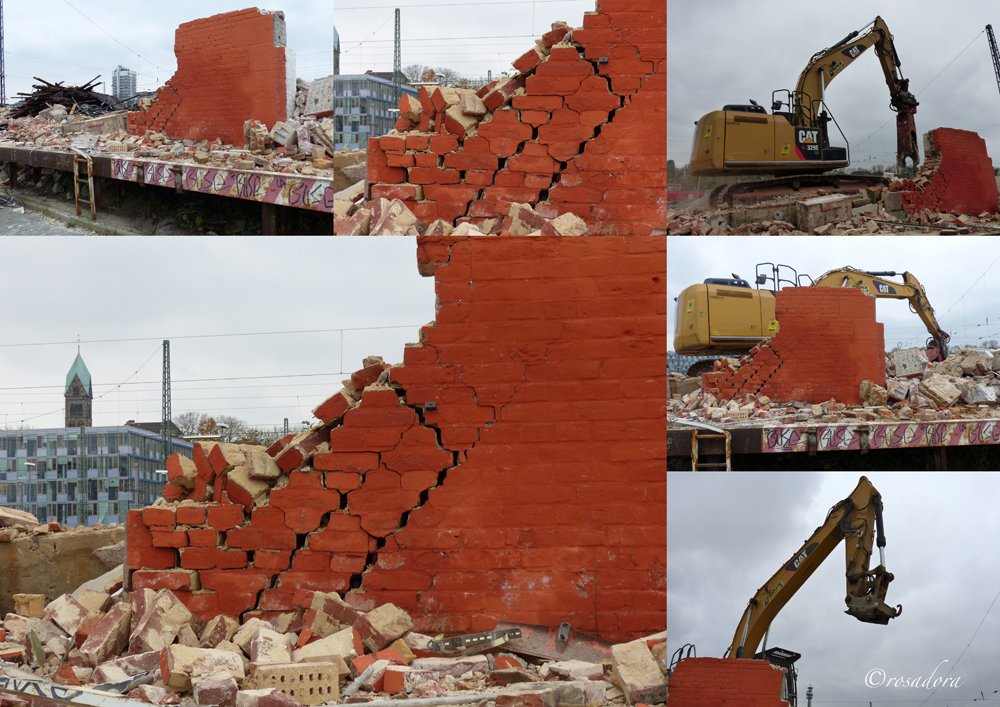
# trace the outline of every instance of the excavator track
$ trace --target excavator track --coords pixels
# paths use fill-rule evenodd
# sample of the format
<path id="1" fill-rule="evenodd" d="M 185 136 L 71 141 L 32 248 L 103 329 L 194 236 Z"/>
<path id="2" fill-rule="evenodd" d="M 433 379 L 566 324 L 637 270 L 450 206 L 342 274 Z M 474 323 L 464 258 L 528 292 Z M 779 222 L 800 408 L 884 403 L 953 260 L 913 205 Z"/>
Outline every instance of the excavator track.
<path id="1" fill-rule="evenodd" d="M 880 176 L 830 174 L 826 175 L 799 175 L 780 177 L 774 179 L 739 182 L 721 185 L 713 189 L 709 196 L 710 209 L 717 209 L 738 207 L 788 195 L 795 195 L 801 198 L 806 198 L 821 189 L 831 193 L 852 193 L 864 188 L 889 185 L 889 179 Z"/>

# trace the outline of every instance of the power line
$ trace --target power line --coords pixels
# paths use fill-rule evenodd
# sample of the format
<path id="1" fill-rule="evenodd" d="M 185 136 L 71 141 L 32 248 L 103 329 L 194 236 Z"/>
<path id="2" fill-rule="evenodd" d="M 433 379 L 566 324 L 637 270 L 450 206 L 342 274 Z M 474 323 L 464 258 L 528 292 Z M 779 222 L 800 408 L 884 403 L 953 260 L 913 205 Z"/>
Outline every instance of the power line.
<path id="1" fill-rule="evenodd" d="M 288 378 L 311 377 L 337 375 L 344 375 L 344 373 L 336 373 L 306 374 L 274 375 L 275 376 L 254 376 L 240 377 L 187 379 L 172 381 L 175 382 L 197 382 L 220 381 L 243 380 L 253 380 L 279 378 Z M 45 388 L 64 388 L 64 386 L 54 385 L 49 386 L 36 386 L 10 387 L 0 388 L 0 390 L 20 390 L 24 389 L 29 390 Z M 142 384 L 157 383 L 159 381 L 143 381 Z"/>
<path id="2" fill-rule="evenodd" d="M 577 2 L 581 0 L 494 0 L 494 1 L 474 3 L 470 2 L 450 3 L 437 3 L 400 6 L 400 9 L 404 9 L 428 7 L 449 7 L 472 6 L 523 4 L 566 2 Z M 371 6 L 337 7 L 337 11 L 344 10 L 396 9 L 397 5 L 389 5 L 387 6 Z"/>
<path id="3" fill-rule="evenodd" d="M 68 5 L 114 41 L 141 59 L 141 55 L 137 52 L 126 46 L 84 14 L 78 9 L 66 0 L 62 0 Z M 145 60 L 162 71 L 168 71 L 160 67 L 148 59 Z"/>
<path id="4" fill-rule="evenodd" d="M 311 330 L 277 331 L 263 332 L 216 334 L 190 335 L 167 337 L 142 337 L 118 339 L 43 342 L 8 344 L 0 344 L 0 347 L 18 347 L 56 345 L 133 342 L 169 339 L 188 339 L 217 338 L 293 334 L 324 333 L 352 331 L 364 331 L 420 327 L 424 325 L 394 325 L 386 326 L 342 328 Z"/>
<path id="5" fill-rule="evenodd" d="M 501 36 L 487 36 L 471 37 L 467 36 L 459 37 L 443 37 L 423 38 L 401 39 L 402 43 L 430 41 L 464 40 L 483 39 L 502 39 L 514 38 L 521 39 L 534 37 L 536 35 L 503 35 Z M 364 41 L 342 42 L 342 44 L 360 44 L 365 42 L 374 43 L 384 43 L 393 42 L 394 40 L 363 40 Z"/>
<path id="6" fill-rule="evenodd" d="M 83 68 L 94 70 L 103 71 L 104 70 L 98 67 L 93 67 L 55 60 L 38 57 L 8 51 L 4 51 L 6 55 L 10 55 L 17 56 L 54 63 L 58 63 Z"/>

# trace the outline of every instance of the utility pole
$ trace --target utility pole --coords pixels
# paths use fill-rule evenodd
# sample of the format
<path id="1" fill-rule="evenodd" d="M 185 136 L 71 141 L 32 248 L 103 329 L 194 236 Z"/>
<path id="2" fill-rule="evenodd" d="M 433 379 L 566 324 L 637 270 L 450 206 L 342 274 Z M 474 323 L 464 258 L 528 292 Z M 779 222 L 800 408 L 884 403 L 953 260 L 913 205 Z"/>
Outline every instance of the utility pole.
<path id="1" fill-rule="evenodd" d="M 393 90 L 394 102 L 398 105 L 401 93 L 400 81 L 401 73 L 401 49 L 400 26 L 400 8 L 395 8 L 395 28 L 394 53 Z"/>
<path id="2" fill-rule="evenodd" d="M 991 25 L 986 25 L 986 30 L 990 47 L 993 62 L 998 85 L 998 89 L 1000 89 L 1000 56 L 992 29 Z"/>
<path id="3" fill-rule="evenodd" d="M 3 19 L 3 7 L 2 0 L 0 0 L 0 107 L 6 106 L 5 78 L 4 55 Z"/>
<path id="4" fill-rule="evenodd" d="M 172 420 L 171 407 L 170 357 L 170 345 L 169 340 L 163 340 L 163 365 L 161 431 L 162 461 L 164 465 L 171 452 L 172 446 L 171 421 Z"/>

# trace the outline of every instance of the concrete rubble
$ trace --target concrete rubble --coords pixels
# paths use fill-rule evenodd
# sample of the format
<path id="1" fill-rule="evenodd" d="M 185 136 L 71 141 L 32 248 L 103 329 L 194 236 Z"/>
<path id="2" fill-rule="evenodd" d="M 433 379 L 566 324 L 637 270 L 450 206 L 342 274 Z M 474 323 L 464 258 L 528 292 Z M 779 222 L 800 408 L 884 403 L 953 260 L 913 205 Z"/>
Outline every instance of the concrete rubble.
<path id="1" fill-rule="evenodd" d="M 505 216 L 488 219 L 477 225 L 469 219 L 459 219 L 458 227 L 443 219 L 437 219 L 428 224 L 421 220 L 398 198 L 389 199 L 381 198 L 368 201 L 363 198 L 363 190 L 355 186 L 336 194 L 334 202 L 334 235 L 508 235 L 512 236 L 531 235 L 589 235 L 587 223 L 573 213 L 566 213 L 550 219 L 535 211 L 530 204 L 511 203 Z"/>
<path id="2" fill-rule="evenodd" d="M 855 423 L 859 421 L 901 422 L 910 421 L 1000 419 L 1000 352 L 959 347 L 942 362 L 929 362 L 923 349 L 913 348 L 888 353 L 886 357 L 886 384 L 884 388 L 867 380 L 858 382 L 864 405 L 847 405 L 834 400 L 819 401 L 803 400 L 778 401 L 763 395 L 749 395 L 733 400 L 721 400 L 701 390 L 700 379 L 671 374 L 669 412 L 681 422 L 688 420 L 718 425 L 767 426 L 800 423 Z M 722 359 L 722 365 L 737 365 L 738 359 Z"/>
<path id="3" fill-rule="evenodd" d="M 545 659 L 512 653 L 502 645 L 471 655 L 444 655 L 428 650 L 429 637 L 415 632 L 409 614 L 390 603 L 360 612 L 335 593 L 302 590 L 300 609 L 265 620 L 254 617 L 240 623 L 225 614 L 206 621 L 187 610 L 171 590 L 123 589 L 121 566 L 100 589 L 60 596 L 46 604 L 43 595 L 16 596 L 18 613 L 7 613 L 0 628 L 0 656 L 6 669 L 16 669 L 63 686 L 86 686 L 155 705 L 185 704 L 260 707 L 337 704 L 344 693 L 355 692 L 346 702 L 360 703 L 393 699 L 493 695 L 497 705 L 547 705 L 553 707 L 598 707 L 606 705 L 660 704 L 666 702 L 665 632 L 612 646 L 610 658 L 597 662 Z M 325 610 L 348 622 L 325 638 L 307 628 Z M 133 688 L 120 694 L 123 682 Z"/>
<path id="4" fill-rule="evenodd" d="M 89 121 L 85 115 L 45 112 L 35 117 L 10 118 L 11 109 L 0 109 L 0 147 L 40 148 L 69 153 L 71 143 L 80 139 L 80 133 L 88 133 L 92 143 L 82 148 L 91 154 L 164 161 L 173 164 L 193 164 L 214 168 L 293 174 L 329 178 L 333 176 L 334 138 L 334 119 L 300 114 L 269 127 L 251 119 L 244 122 L 245 148 L 215 140 L 173 139 L 161 132 L 146 130 L 144 135 L 131 135 L 127 130 L 126 111 L 118 111 Z M 297 95 L 305 102 L 309 84 L 300 81 Z"/>
<path id="5" fill-rule="evenodd" d="M 852 194 L 829 194 L 822 188 L 808 198 L 783 197 L 739 207 L 701 211 L 690 209 L 667 209 L 667 234 L 682 235 L 866 235 L 881 234 L 910 235 L 923 233 L 940 235 L 991 234 L 1000 232 L 1000 215 L 984 211 L 975 215 L 962 213 L 958 210 L 934 211 L 926 207 L 907 215 L 899 196 L 916 183 L 912 180 L 894 179 L 889 188 L 862 189 Z"/>

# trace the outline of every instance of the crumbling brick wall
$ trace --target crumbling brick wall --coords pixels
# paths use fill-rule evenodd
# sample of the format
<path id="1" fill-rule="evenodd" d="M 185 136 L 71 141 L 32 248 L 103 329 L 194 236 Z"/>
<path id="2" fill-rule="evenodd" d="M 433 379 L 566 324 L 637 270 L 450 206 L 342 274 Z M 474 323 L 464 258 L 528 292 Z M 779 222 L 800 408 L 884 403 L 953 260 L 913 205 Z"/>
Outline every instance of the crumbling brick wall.
<path id="1" fill-rule="evenodd" d="M 780 326 L 778 333 L 768 341 L 757 345 L 733 367 L 725 365 L 718 371 L 703 375 L 703 389 L 721 399 L 731 399 L 752 394 L 764 395 L 779 401 L 797 400 L 818 403 L 834 398 L 845 404 L 861 404 L 860 384 L 865 378 L 881 386 L 885 385 L 884 325 L 875 322 L 875 299 L 855 288 L 797 287 L 781 289 L 776 295 L 775 314 Z"/>
<path id="2" fill-rule="evenodd" d="M 669 683 L 669 704 L 673 707 L 715 707 L 722 705 L 737 707 L 788 707 L 789 703 L 781 699 L 783 672 L 763 660 L 703 658 L 688 658 L 678 663 Z"/>
<path id="3" fill-rule="evenodd" d="M 592 235 L 648 234 L 666 223 L 666 5 L 656 0 L 598 0 L 596 12 L 585 13 L 582 28 L 557 27 L 542 37 L 539 46 L 512 62 L 517 72 L 513 77 L 492 82 L 476 93 L 481 102 L 461 102 L 455 92 L 421 89 L 420 104 L 401 98 L 400 132 L 368 140 L 368 164 L 372 198 L 398 198 L 426 224 L 440 218 L 455 224 L 470 220 L 477 224 L 508 215 L 511 203 L 530 203 L 547 219 L 570 211 L 586 221 Z"/>
<path id="4" fill-rule="evenodd" d="M 998 190 L 992 163 L 987 151 L 985 141 L 975 132 L 947 128 L 939 128 L 924 135 L 925 162 L 914 180 L 903 180 L 904 190 L 892 185 L 892 190 L 900 190 L 902 206 L 907 214 L 916 214 L 926 208 L 938 212 L 954 211 L 965 214 L 996 213 L 998 204 Z"/>
<path id="5" fill-rule="evenodd" d="M 554 625 L 567 621 L 577 629 L 618 641 L 665 629 L 665 441 L 666 353 L 665 240 L 656 238 L 419 238 L 420 273 L 436 277 L 437 320 L 422 329 L 421 343 L 406 347 L 403 364 L 388 368 L 376 363 L 352 376 L 351 386 L 364 391 L 356 405 L 343 390 L 315 410 L 322 422 L 310 432 L 269 449 L 282 473 L 270 477 L 228 471 L 222 450 L 209 452 L 217 473 L 202 464 L 189 492 L 177 486 L 175 466 L 163 494 L 171 504 L 129 514 L 129 563 L 134 587 L 169 588 L 202 617 L 259 611 L 266 616 L 303 609 L 302 590 L 338 591 L 360 609 L 390 601 L 411 613 L 419 630 L 429 633 L 493 630 L 498 620 Z"/>
<path id="6" fill-rule="evenodd" d="M 177 58 L 177 72 L 157 91 L 158 96 L 149 109 L 128 112 L 129 133 L 140 136 L 148 129 L 176 138 L 220 140 L 238 146 L 244 144 L 244 121 L 254 118 L 270 126 L 287 118 L 291 109 L 289 97 L 294 94 L 294 55 L 285 47 L 285 25 L 283 13 L 250 8 L 180 24 L 175 34 L 175 54 Z"/>

